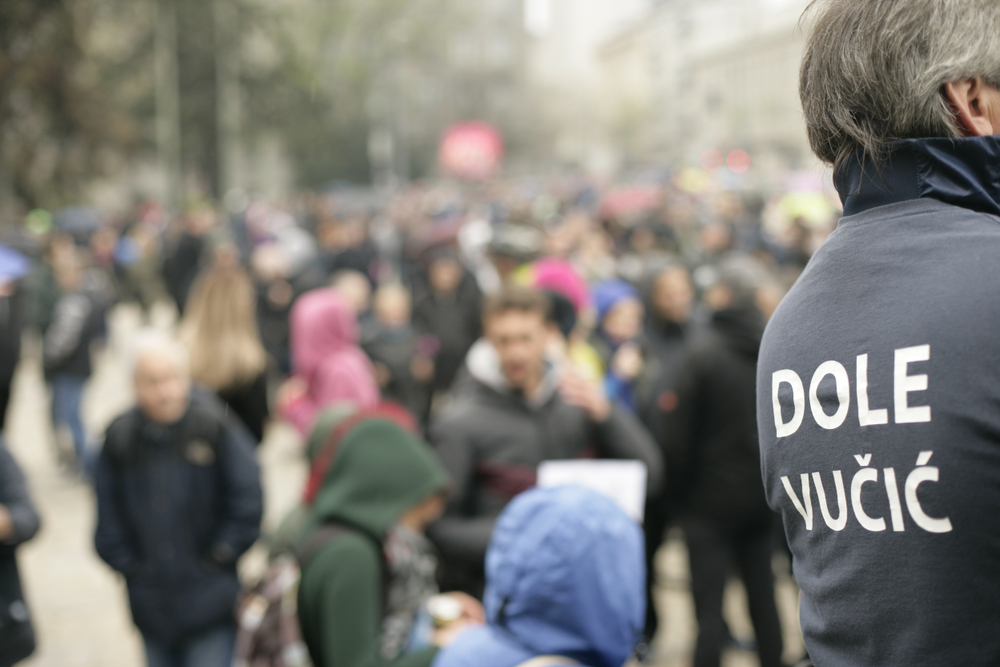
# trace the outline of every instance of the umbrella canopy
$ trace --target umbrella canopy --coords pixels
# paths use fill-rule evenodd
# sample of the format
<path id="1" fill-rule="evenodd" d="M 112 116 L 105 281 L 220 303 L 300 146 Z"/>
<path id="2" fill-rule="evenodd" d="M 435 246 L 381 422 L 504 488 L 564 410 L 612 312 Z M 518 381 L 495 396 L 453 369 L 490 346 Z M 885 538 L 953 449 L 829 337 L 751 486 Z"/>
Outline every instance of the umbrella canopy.
<path id="1" fill-rule="evenodd" d="M 31 264 L 30 260 L 20 253 L 4 245 L 0 245 L 0 280 L 5 281 L 16 280 L 28 274 L 30 270 Z"/>
<path id="2" fill-rule="evenodd" d="M 650 185 L 632 185 L 613 189 L 602 198 L 600 208 L 601 214 L 607 217 L 623 216 L 656 209 L 661 204 L 661 193 L 658 187 Z"/>
<path id="3" fill-rule="evenodd" d="M 79 206 L 63 208 L 54 213 L 54 223 L 56 228 L 63 232 L 75 235 L 85 235 L 93 232 L 100 228 L 102 223 L 100 213 L 91 207 Z"/>

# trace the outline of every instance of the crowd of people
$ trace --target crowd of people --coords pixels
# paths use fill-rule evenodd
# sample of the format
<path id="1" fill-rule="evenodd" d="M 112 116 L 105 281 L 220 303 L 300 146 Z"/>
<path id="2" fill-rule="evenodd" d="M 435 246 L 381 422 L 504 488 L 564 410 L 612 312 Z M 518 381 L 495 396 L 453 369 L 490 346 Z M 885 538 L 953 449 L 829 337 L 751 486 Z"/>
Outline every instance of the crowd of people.
<path id="1" fill-rule="evenodd" d="M 149 666 L 488 667 L 622 666 L 632 656 L 648 664 L 657 627 L 655 553 L 671 524 L 684 532 L 698 631 L 692 664 L 715 667 L 730 636 L 722 611 L 723 589 L 734 573 L 742 579 L 760 665 L 778 667 L 786 654 L 774 593 L 773 554 L 792 554 L 807 665 L 996 665 L 1000 659 L 996 627 L 1000 383 L 995 376 L 997 313 L 991 308 L 1000 203 L 995 164 L 1000 153 L 1000 4 L 985 0 L 831 0 L 813 3 L 799 90 L 813 151 L 833 169 L 845 213 L 826 242 L 827 227 L 791 218 L 782 235 L 763 223 L 771 202 L 743 192 L 683 189 L 684 178 L 627 188 L 597 187 L 583 179 L 407 187 L 388 197 L 340 189 L 281 207 L 228 195 L 226 209 L 194 202 L 176 220 L 150 205 L 120 226 L 86 209 L 31 213 L 0 249 L 0 415 L 5 409 L 25 327 L 36 334 L 51 400 L 59 461 L 97 489 L 96 553 L 124 579 Z M 114 420 L 99 443 L 81 425 L 79 408 L 109 307 L 129 298 L 147 310 L 169 298 L 179 321 L 138 335 L 129 360 L 137 405 Z M 15 548 L 38 530 L 39 518 L 15 461 L 0 447 L 0 662 L 11 665 L 31 653 L 35 639 L 17 573 Z M 257 584 L 239 581 L 236 563 L 261 536 L 263 501 L 256 449 L 277 418 L 300 433 L 310 472 L 299 504 L 267 535 L 273 564 Z M 638 512 L 608 488 L 542 482 L 555 463 L 567 469 L 641 468 L 646 481 Z"/>
<path id="2" fill-rule="evenodd" d="M 616 667 L 636 651 L 647 661 L 657 626 L 654 556 L 669 525 L 682 524 L 688 543 L 699 628 L 695 664 L 718 665 L 721 648 L 733 640 L 722 618 L 722 592 L 733 565 L 746 583 L 762 666 L 781 665 L 782 646 L 769 562 L 784 541 L 765 500 L 758 467 L 753 377 L 764 322 L 825 231 L 795 220 L 784 237 L 765 231 L 761 196 L 734 192 L 690 194 L 668 183 L 632 187 L 646 194 L 628 203 L 628 188 L 600 188 L 579 178 L 544 183 L 411 187 L 385 199 L 359 189 L 306 196 L 284 207 L 253 200 L 226 208 L 199 201 L 175 218 L 147 203 L 125 224 L 84 208 L 32 213 L 4 242 L 27 259 L 5 278 L 4 342 L 20 341 L 22 330 L 37 334 L 51 394 L 56 456 L 68 471 L 95 484 L 98 504 L 97 553 L 127 581 L 132 612 L 151 665 L 226 665 L 233 650 L 238 558 L 259 536 L 262 500 L 254 449 L 264 440 L 269 420 L 286 420 L 301 434 L 311 474 L 304 502 L 268 539 L 273 556 L 292 554 L 301 568 L 298 608 L 302 645 L 316 665 L 483 664 L 479 651 L 497 651 L 497 665 L 517 665 L 537 654 L 551 654 L 593 665 Z M 114 421 L 102 439 L 84 430 L 79 407 L 110 308 L 122 301 L 135 301 L 146 315 L 170 302 L 178 315 L 170 332 L 148 329 L 134 342 L 130 363 L 138 407 Z M 647 473 L 644 541 L 622 510 L 592 497 L 531 492 L 543 461 L 594 458 L 640 460 Z M 422 605 L 442 589 L 462 610 L 458 622 L 421 633 Z M 11 344 L 4 368 L 8 389 L 20 349 Z M 544 561 L 564 574 L 530 573 Z M 437 648 L 454 642 L 455 650 L 436 659 Z M 583 553 L 557 541 L 593 545 Z M 558 605 L 579 615 L 556 619 Z"/>

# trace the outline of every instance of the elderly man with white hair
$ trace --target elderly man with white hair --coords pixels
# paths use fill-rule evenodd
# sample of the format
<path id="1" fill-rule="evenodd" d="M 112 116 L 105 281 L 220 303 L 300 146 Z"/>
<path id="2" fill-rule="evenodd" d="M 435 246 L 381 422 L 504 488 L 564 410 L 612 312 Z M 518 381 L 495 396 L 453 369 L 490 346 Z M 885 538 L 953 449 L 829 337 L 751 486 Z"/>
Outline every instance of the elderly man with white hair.
<path id="1" fill-rule="evenodd" d="M 99 556 L 125 577 L 133 619 L 143 636 L 148 667 L 229 667 L 235 630 L 233 612 L 239 587 L 235 563 L 258 537 L 262 510 L 261 476 L 246 431 L 230 422 L 208 399 L 192 398 L 186 350 L 176 341 L 160 333 L 142 333 L 135 347 L 132 366 L 137 406 L 116 419 L 108 428 L 95 477 L 98 511 L 95 545 Z"/>
<path id="2" fill-rule="evenodd" d="M 894 665 L 1000 665 L 1000 634 L 997 630 L 1000 571 L 1000 261 L 1000 2 L 995 0 L 826 0 L 814 3 L 815 19 L 800 74 L 800 95 L 813 152 L 832 166 L 845 211 L 838 227 L 816 254 L 770 321 L 761 345 L 757 381 L 757 412 L 764 481 L 770 506 L 782 513 L 801 593 L 801 627 L 810 656 L 818 667 Z"/>

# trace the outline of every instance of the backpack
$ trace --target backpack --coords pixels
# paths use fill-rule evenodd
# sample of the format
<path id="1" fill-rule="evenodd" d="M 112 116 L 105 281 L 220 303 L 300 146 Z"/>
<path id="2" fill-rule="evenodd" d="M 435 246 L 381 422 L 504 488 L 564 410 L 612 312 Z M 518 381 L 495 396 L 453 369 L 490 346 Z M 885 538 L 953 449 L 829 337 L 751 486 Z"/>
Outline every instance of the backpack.
<path id="1" fill-rule="evenodd" d="M 243 593 L 237 606 L 237 635 L 235 645 L 233 667 L 314 667 L 302 637 L 297 610 L 297 597 L 302 567 L 332 539 L 350 529 L 339 524 L 329 523 L 321 527 L 296 555 L 284 554 L 274 559 L 258 582 Z"/>
<path id="2" fill-rule="evenodd" d="M 238 627 L 235 645 L 233 667 L 312 667 L 310 656 L 301 636 L 297 612 L 297 595 L 300 572 L 297 561 L 292 556 L 284 555 L 277 558 L 268 568 L 258 583 L 243 594 L 238 605 L 237 615 Z"/>
<path id="3" fill-rule="evenodd" d="M 313 556 L 337 536 L 355 530 L 349 526 L 329 521 L 319 527 L 315 533 L 294 555 L 282 554 L 274 559 L 258 582 L 241 594 L 236 613 L 238 626 L 234 652 L 233 667 L 314 667 L 302 637 L 297 608 L 297 598 L 301 572 Z M 310 504 L 321 483 L 327 467 L 331 464 L 341 441 L 355 426 L 368 419 L 375 418 L 390 419 L 411 430 L 415 427 L 404 421 L 411 418 L 402 409 L 389 404 L 383 404 L 371 410 L 361 410 L 344 420 L 331 434 L 326 445 L 315 461 L 305 493 L 305 504 Z M 385 611 L 389 586 L 389 572 L 382 557 L 381 608 Z M 378 552 L 382 553 L 382 544 L 377 544 Z"/>

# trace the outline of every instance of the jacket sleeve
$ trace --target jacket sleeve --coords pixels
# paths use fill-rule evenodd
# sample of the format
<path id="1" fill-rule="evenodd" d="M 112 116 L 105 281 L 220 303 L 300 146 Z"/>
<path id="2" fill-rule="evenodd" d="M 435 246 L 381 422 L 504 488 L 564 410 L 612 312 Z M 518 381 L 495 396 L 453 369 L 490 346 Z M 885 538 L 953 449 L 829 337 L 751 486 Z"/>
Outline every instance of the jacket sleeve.
<path id="1" fill-rule="evenodd" d="M 224 482 L 224 515 L 211 551 L 211 557 L 220 564 L 227 565 L 234 563 L 259 537 L 263 506 L 259 467 L 255 457 L 249 434 L 240 429 L 227 426 L 227 430 L 221 446 L 220 459 L 221 471 Z"/>
<path id="2" fill-rule="evenodd" d="M 485 557 L 495 519 L 491 517 L 470 517 L 465 515 L 464 509 L 470 501 L 474 480 L 476 460 L 475 445 L 470 435 L 457 419 L 447 419 L 432 426 L 430 439 L 452 482 L 452 486 L 444 515 L 430 527 L 428 533 L 434 543 L 447 558 L 476 563 L 481 563 Z"/>
<path id="3" fill-rule="evenodd" d="M 664 465 L 662 455 L 651 435 L 634 414 L 614 404 L 607 420 L 594 426 L 599 455 L 606 458 L 641 460 L 648 468 L 647 497 L 654 497 L 660 493 L 664 476 Z"/>
<path id="4" fill-rule="evenodd" d="M 381 630 L 381 573 L 379 561 L 380 556 L 373 547 L 361 542 L 364 538 L 347 536 L 323 548 L 305 568 L 299 590 L 300 608 L 300 620 L 315 663 L 327 667 L 425 667 L 430 665 L 437 652 L 437 648 L 430 648 L 389 661 L 382 660 L 379 654 L 379 641 Z"/>
<path id="5" fill-rule="evenodd" d="M 2 501 L 10 516 L 13 527 L 13 535 L 4 542 L 13 546 L 29 540 L 38 532 L 40 525 L 40 519 L 29 493 L 28 485 L 20 468 L 4 443 L 0 442 L 0 492 Z"/>
<path id="6" fill-rule="evenodd" d="M 280 416 L 292 424 L 301 434 L 306 435 L 310 433 L 314 419 L 318 410 L 318 406 L 311 396 L 307 394 L 294 400 L 283 409 Z"/>
<path id="7" fill-rule="evenodd" d="M 112 463 L 106 442 L 98 460 L 95 475 L 95 488 L 97 504 L 97 524 L 95 534 L 95 547 L 98 554 L 110 567 L 128 577 L 136 573 L 141 565 L 140 557 L 131 539 L 122 513 L 120 483 L 120 479 Z"/>

